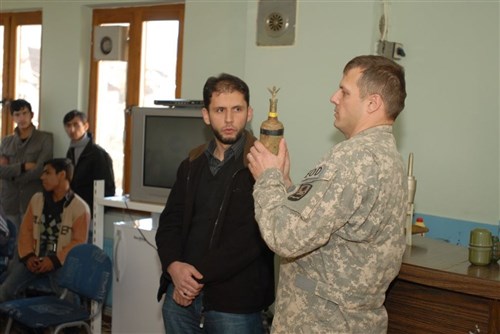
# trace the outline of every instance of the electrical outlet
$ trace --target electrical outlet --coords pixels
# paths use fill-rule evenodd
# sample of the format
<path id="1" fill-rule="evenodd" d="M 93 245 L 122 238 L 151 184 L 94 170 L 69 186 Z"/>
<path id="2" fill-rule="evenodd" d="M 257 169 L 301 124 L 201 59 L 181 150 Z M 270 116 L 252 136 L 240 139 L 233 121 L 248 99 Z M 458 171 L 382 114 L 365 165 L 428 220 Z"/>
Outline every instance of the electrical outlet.
<path id="1" fill-rule="evenodd" d="M 393 60 L 398 60 L 405 56 L 406 55 L 404 51 L 403 46 L 401 43 L 385 41 L 383 41 L 382 40 L 378 42 L 377 54 Z"/>
<path id="2" fill-rule="evenodd" d="M 393 54 L 393 59 L 398 60 L 406 56 L 406 54 L 401 43 L 396 43 L 398 42 L 394 43 Z"/>

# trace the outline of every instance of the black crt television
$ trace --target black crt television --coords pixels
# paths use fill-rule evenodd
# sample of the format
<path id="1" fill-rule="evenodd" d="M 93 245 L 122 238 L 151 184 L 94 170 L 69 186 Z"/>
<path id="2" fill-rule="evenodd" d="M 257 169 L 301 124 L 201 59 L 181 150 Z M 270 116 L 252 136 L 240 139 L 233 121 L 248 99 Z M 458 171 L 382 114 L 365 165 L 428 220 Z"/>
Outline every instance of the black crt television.
<path id="1" fill-rule="evenodd" d="M 207 142 L 213 137 L 211 130 L 203 121 L 201 110 L 203 106 L 199 103 L 192 103 L 180 106 L 175 105 L 155 108 L 133 107 L 131 113 L 131 129 L 132 133 L 131 158 L 131 179 L 129 196 L 130 200 L 164 205 L 175 181 L 178 167 L 182 160 L 187 158 L 189 151 L 195 147 Z"/>

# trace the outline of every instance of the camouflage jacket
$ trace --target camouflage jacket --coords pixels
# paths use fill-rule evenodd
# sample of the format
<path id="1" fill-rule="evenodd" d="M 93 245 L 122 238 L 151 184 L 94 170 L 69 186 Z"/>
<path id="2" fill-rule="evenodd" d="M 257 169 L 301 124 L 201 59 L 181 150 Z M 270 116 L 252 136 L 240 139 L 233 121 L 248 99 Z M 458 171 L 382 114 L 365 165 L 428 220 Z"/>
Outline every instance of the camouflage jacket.
<path id="1" fill-rule="evenodd" d="M 272 333 L 385 333 L 387 329 L 387 314 L 383 305 L 386 290 L 399 271 L 405 247 L 404 226 L 407 203 L 407 189 L 403 161 L 397 150 L 391 126 L 378 126 L 366 130 L 332 148 L 293 190 L 286 192 L 281 173 L 276 169 L 267 169 L 255 184 L 254 193 L 256 216 L 262 236 L 271 249 L 281 256 L 280 274 Z"/>

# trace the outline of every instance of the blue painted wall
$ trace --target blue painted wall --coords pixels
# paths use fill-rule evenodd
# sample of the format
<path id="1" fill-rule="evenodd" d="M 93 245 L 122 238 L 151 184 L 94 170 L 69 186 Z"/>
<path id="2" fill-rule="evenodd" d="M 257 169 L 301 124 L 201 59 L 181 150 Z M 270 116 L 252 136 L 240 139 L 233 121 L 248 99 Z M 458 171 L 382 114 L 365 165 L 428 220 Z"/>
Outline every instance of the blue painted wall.
<path id="1" fill-rule="evenodd" d="M 500 222 L 496 225 L 484 224 L 475 222 L 453 219 L 419 213 L 415 213 L 414 218 L 414 223 L 417 217 L 422 217 L 427 228 L 429 228 L 429 232 L 425 234 L 425 236 L 433 239 L 443 240 L 453 244 L 461 245 L 467 247 L 469 242 L 470 231 L 476 228 L 484 228 L 490 230 L 493 235 L 500 236 Z"/>

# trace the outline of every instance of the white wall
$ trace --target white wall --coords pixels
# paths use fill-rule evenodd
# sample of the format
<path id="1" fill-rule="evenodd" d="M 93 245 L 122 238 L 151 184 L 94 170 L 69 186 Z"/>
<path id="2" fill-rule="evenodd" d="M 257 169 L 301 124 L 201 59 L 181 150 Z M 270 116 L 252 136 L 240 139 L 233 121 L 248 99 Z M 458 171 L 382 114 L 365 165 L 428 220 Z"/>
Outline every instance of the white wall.
<path id="1" fill-rule="evenodd" d="M 422 0 L 389 2 L 389 40 L 403 43 L 407 56 L 399 62 L 406 68 L 408 98 L 405 110 L 398 120 L 394 130 L 405 161 L 411 151 L 415 156 L 414 171 L 417 179 L 416 210 L 427 214 L 496 225 L 500 219 L 500 123 L 499 80 L 500 56 L 499 29 L 500 3 L 490 1 L 459 2 L 451 1 L 430 2 Z M 373 53 L 378 34 L 378 20 L 382 10 L 381 2 L 333 1 L 302 0 L 298 2 L 295 45 L 285 47 L 258 47 L 255 42 L 258 1 L 211 1 L 187 0 L 186 6 L 182 96 L 186 98 L 201 98 L 201 89 L 207 77 L 224 71 L 243 77 L 251 88 L 251 103 L 255 110 L 253 126 L 255 132 L 266 117 L 269 95 L 267 88 L 274 85 L 280 87 L 278 109 L 291 152 L 293 177 L 297 182 L 329 147 L 343 138 L 333 126 L 332 107 L 328 99 L 338 85 L 344 64 L 356 55 Z M 56 154 L 63 154 L 67 144 L 60 121 L 65 112 L 73 108 L 86 108 L 88 89 L 88 65 L 90 57 L 91 6 L 133 2 L 108 0 L 67 2 L 38 0 L 28 1 L 2 0 L 0 10 L 43 9 L 42 110 L 42 127 L 56 134 Z"/>
<path id="2" fill-rule="evenodd" d="M 413 1 L 409 2 L 391 2 L 389 6 L 389 40 L 403 43 L 407 54 L 400 62 L 406 69 L 408 97 L 405 110 L 398 120 L 395 130 L 401 152 L 406 160 L 410 152 L 414 152 L 414 170 L 417 181 L 416 210 L 428 214 L 497 225 L 499 218 L 499 146 L 499 4 L 492 2 L 439 2 Z M 331 145 L 343 138 L 333 127 L 332 107 L 328 99 L 338 85 L 344 64 L 355 55 L 373 53 L 378 34 L 378 20 L 382 10 L 381 2 L 323 2 L 311 1 L 299 1 L 297 13 L 296 43 L 289 47 L 258 47 L 255 42 L 258 2 L 247 2 L 247 16 L 234 21 L 240 10 L 228 16 L 218 8 L 228 8 L 227 4 L 214 1 L 187 1 L 186 21 L 191 35 L 211 35 L 216 45 L 208 49 L 202 48 L 194 55 L 187 54 L 183 72 L 186 77 L 197 76 L 200 64 L 191 72 L 190 66 L 204 58 L 202 71 L 208 75 L 231 70 L 236 74 L 241 74 L 240 63 L 244 59 L 244 76 L 252 90 L 251 103 L 255 110 L 253 128 L 258 130 L 259 123 L 266 118 L 269 94 L 266 88 L 275 85 L 280 87 L 278 108 L 281 120 L 285 123 L 285 131 L 292 157 L 292 174 L 297 181 Z M 184 82 L 184 91 L 200 91 L 204 79 L 196 77 L 195 82 Z M 225 24 L 224 33 L 209 24 Z M 244 26 L 247 30 L 244 35 L 233 36 Z M 185 46 L 194 42 L 186 35 Z M 245 39 L 245 49 L 237 49 Z M 219 47 L 225 38 L 225 47 Z M 206 39 L 202 45 L 210 44 Z"/>
<path id="3" fill-rule="evenodd" d="M 184 98 L 203 99 L 202 92 L 203 84 L 209 76 L 217 75 L 223 71 L 244 78 L 245 72 L 246 20 L 247 4 L 243 1 L 226 2 L 220 1 L 188 1 L 185 7 L 185 28 L 184 32 L 182 94 Z"/>

